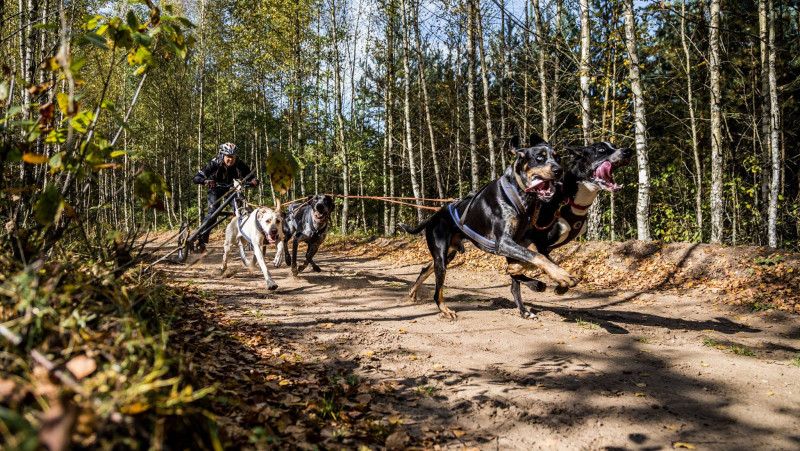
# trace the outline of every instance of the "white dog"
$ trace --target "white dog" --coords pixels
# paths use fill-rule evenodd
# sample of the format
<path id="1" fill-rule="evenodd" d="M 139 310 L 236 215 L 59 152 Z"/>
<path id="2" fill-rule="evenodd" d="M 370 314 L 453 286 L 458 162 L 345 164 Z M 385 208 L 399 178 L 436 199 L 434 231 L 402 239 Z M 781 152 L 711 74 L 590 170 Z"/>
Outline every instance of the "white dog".
<path id="1" fill-rule="evenodd" d="M 283 241 L 282 222 L 285 216 L 280 210 L 280 201 L 275 210 L 265 207 L 260 207 L 241 219 L 241 229 L 238 217 L 234 217 L 228 225 L 225 233 L 224 252 L 222 260 L 221 275 L 225 274 L 230 253 L 234 246 L 245 246 L 252 244 L 253 253 L 255 258 L 247 260 L 245 264 L 252 271 L 257 260 L 263 273 L 269 290 L 275 290 L 278 286 L 271 277 L 265 263 L 264 251 L 267 244 L 277 244 L 277 255 L 283 255 Z M 247 237 L 253 242 L 248 244 Z"/>

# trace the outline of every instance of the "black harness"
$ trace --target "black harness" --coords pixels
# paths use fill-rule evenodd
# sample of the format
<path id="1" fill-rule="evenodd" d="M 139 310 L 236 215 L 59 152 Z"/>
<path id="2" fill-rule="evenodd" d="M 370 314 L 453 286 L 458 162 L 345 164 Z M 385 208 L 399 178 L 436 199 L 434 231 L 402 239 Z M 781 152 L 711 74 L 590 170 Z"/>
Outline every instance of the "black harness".
<path id="1" fill-rule="evenodd" d="M 446 206 L 448 212 L 455 223 L 462 233 L 471 239 L 477 247 L 489 253 L 495 253 L 498 246 L 497 242 L 481 235 L 470 228 L 465 222 L 468 213 L 473 200 L 479 196 L 489 185 L 487 184 L 473 196 L 470 199 L 466 207 L 462 217 L 458 211 L 458 206 L 464 199 L 451 203 Z M 517 229 L 517 235 L 527 229 L 537 205 L 538 201 L 534 203 L 534 208 L 527 212 L 525 205 L 515 187 L 503 176 L 499 180 L 500 186 L 503 193 L 511 202 L 518 216 L 522 217 L 525 221 L 522 227 Z"/>
<path id="2" fill-rule="evenodd" d="M 323 226 L 318 229 L 315 227 L 318 222 L 314 217 L 313 210 L 311 216 L 311 223 L 302 233 L 312 239 L 316 238 L 322 235 L 327 229 L 329 224 L 329 220 L 326 220 Z M 296 204 L 291 204 L 288 209 L 287 214 L 291 216 L 292 222 L 296 230 L 301 230 L 295 216 L 296 208 Z M 301 208 L 305 203 L 300 205 Z"/>

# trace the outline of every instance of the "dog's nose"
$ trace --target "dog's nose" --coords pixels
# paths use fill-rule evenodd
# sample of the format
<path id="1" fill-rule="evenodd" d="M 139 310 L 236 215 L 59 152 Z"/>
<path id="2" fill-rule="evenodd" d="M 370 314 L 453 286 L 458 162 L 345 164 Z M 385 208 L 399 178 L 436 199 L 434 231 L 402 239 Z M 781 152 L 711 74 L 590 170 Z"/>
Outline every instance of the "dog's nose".
<path id="1" fill-rule="evenodd" d="M 563 175 L 563 168 L 559 165 L 553 165 L 552 167 L 551 165 L 551 170 L 554 175 L 555 176 L 559 178 Z"/>

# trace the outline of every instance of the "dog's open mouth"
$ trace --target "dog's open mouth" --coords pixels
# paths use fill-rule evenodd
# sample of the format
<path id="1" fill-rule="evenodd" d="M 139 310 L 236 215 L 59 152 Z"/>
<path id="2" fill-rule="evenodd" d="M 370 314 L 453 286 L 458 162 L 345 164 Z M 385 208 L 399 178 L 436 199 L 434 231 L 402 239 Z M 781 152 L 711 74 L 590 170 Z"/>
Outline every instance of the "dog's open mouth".
<path id="1" fill-rule="evenodd" d="M 534 179 L 530 185 L 524 192 L 529 193 L 535 192 L 537 194 L 538 198 L 544 201 L 549 201 L 554 196 L 555 192 L 555 185 L 554 181 L 550 180 L 538 179 Z"/>
<path id="2" fill-rule="evenodd" d="M 276 243 L 278 236 L 278 232 L 276 231 L 273 233 L 267 233 L 266 236 L 267 240 L 269 244 L 273 244 Z"/>
<path id="3" fill-rule="evenodd" d="M 327 219 L 328 214 L 321 213 L 317 211 L 313 211 L 312 215 L 315 222 L 325 222 Z"/>
<path id="4" fill-rule="evenodd" d="M 604 189 L 614 192 L 621 190 L 623 186 L 616 183 L 614 179 L 614 170 L 620 167 L 625 166 L 630 162 L 627 160 L 620 160 L 614 162 L 606 161 L 601 164 L 595 169 L 594 178 L 595 178 L 594 182 L 601 186 Z"/>

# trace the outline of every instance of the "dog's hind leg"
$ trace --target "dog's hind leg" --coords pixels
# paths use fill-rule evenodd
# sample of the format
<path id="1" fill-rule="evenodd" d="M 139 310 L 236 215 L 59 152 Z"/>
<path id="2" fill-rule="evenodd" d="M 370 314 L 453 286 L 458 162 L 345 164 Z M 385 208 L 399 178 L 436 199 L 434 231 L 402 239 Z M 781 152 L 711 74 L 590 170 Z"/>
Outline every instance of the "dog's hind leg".
<path id="1" fill-rule="evenodd" d="M 317 272 L 321 272 L 321 268 L 313 262 L 313 258 L 318 250 L 321 241 L 324 240 L 324 236 L 320 241 L 317 241 L 313 243 L 309 240 L 307 251 L 305 257 L 305 261 L 302 266 L 298 267 L 298 272 L 302 272 L 307 266 L 309 263 L 312 267 L 313 271 Z"/>
<path id="2" fill-rule="evenodd" d="M 417 292 L 420 287 L 425 280 L 433 273 L 433 264 L 423 267 L 417 279 L 412 288 L 408 293 L 409 299 L 412 302 L 416 302 L 417 298 Z"/>
<path id="3" fill-rule="evenodd" d="M 296 236 L 292 241 L 292 248 L 291 257 L 288 262 L 291 266 L 291 272 L 293 276 L 297 276 L 299 272 L 297 265 L 297 254 L 299 242 Z"/>
<path id="4" fill-rule="evenodd" d="M 447 248 L 442 248 L 441 250 L 437 249 L 437 255 L 434 255 L 434 261 L 433 265 L 435 276 L 436 288 L 435 286 L 434 298 L 438 307 L 442 314 L 453 320 L 457 319 L 456 313 L 447 307 L 444 303 L 443 291 L 447 265 L 448 261 Z"/>
<path id="5" fill-rule="evenodd" d="M 412 303 L 417 301 L 417 293 L 423 282 L 434 272 L 432 264 L 427 266 L 423 267 L 419 275 L 412 288 L 408 293 L 409 299 Z M 460 252 L 457 247 L 456 250 L 452 250 L 452 247 L 450 252 L 447 257 L 447 265 L 452 261 L 456 254 L 456 252 Z M 460 244 L 459 246 L 464 247 Z"/>
<path id="6" fill-rule="evenodd" d="M 529 319 L 536 319 L 536 313 L 525 307 L 521 293 L 521 282 L 533 290 L 532 285 L 536 286 L 535 290 L 541 292 L 547 286 L 541 282 L 523 275 L 511 275 L 511 286 L 510 288 L 513 299 L 520 312 L 521 317 Z"/>

